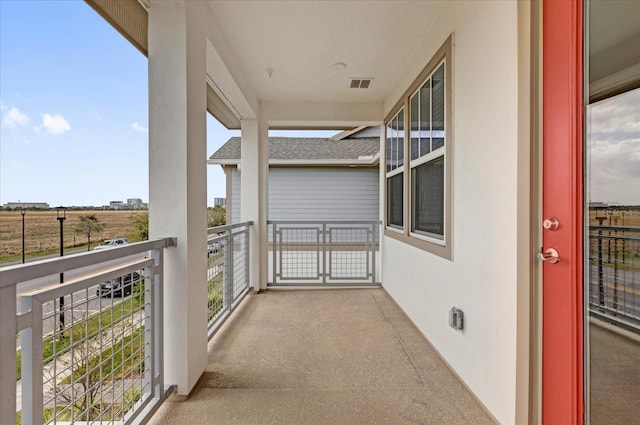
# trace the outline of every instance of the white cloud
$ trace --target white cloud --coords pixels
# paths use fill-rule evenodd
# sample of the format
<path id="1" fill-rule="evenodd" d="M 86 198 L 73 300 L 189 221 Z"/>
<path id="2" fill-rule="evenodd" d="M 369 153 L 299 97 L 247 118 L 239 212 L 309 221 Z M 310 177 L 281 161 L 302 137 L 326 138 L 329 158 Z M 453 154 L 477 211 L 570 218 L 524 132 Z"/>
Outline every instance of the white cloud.
<path id="1" fill-rule="evenodd" d="M 0 110 L 4 110 L 8 108 L 4 103 L 1 98 L 0 101 Z"/>
<path id="2" fill-rule="evenodd" d="M 56 135 L 65 133 L 71 129 L 70 125 L 62 115 L 51 115 L 46 112 L 43 116 L 43 121 L 42 126 L 47 129 L 47 133 Z"/>
<path id="3" fill-rule="evenodd" d="M 18 108 L 12 107 L 7 114 L 3 117 L 3 123 L 6 127 L 13 128 L 18 126 L 22 126 L 26 125 L 29 121 L 29 117 L 25 114 L 21 112 Z"/>
<path id="4" fill-rule="evenodd" d="M 133 130 L 138 131 L 136 132 L 148 133 L 148 128 L 146 128 L 142 126 L 137 122 L 134 122 L 132 125 Z"/>
<path id="5" fill-rule="evenodd" d="M 589 201 L 617 202 L 628 205 L 640 205 L 640 192 L 636 189 L 640 184 L 640 89 L 632 91 L 592 105 L 588 108 L 587 121 L 588 127 L 587 152 Z"/>

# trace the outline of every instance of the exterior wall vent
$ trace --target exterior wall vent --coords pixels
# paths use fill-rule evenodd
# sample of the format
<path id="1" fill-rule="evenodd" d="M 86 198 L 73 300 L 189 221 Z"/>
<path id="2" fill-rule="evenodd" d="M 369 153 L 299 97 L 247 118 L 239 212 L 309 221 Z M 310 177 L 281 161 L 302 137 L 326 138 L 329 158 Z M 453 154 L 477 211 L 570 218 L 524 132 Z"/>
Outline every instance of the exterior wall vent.
<path id="1" fill-rule="evenodd" d="M 351 88 L 355 88 L 368 89 L 370 86 L 373 80 L 373 78 L 351 78 L 349 87 Z"/>

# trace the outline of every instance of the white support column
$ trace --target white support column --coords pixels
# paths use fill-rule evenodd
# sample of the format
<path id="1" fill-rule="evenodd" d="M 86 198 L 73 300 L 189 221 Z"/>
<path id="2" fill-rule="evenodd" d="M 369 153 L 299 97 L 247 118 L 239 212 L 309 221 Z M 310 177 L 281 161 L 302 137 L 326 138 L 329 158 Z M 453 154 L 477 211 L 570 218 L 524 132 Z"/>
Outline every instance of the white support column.
<path id="1" fill-rule="evenodd" d="M 205 27 L 198 9 L 209 6 L 202 2 L 152 1 L 149 10 L 149 173 L 150 199 L 149 238 L 177 236 L 177 249 L 167 250 L 164 256 L 164 373 L 166 384 L 177 384 L 178 394 L 185 395 L 189 393 L 205 369 L 207 361 L 206 218 L 206 50 Z"/>
<path id="2" fill-rule="evenodd" d="M 241 135 L 242 139 L 241 148 L 240 176 L 241 184 L 241 221 L 253 221 L 254 225 L 251 230 L 249 261 L 250 261 L 250 283 L 254 291 L 264 290 L 267 286 L 268 260 L 267 228 L 268 202 L 267 198 L 268 184 L 268 126 L 265 120 L 243 120 L 241 126 Z"/>

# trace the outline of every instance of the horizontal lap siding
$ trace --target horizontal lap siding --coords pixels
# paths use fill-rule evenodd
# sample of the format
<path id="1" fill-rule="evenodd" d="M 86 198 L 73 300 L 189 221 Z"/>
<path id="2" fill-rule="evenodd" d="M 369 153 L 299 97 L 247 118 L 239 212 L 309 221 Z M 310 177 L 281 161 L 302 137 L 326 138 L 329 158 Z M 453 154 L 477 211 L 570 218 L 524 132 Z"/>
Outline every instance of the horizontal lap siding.
<path id="1" fill-rule="evenodd" d="M 378 169 L 349 168 L 271 168 L 269 176 L 269 220 L 378 220 L 379 216 Z"/>
<path id="2" fill-rule="evenodd" d="M 268 220 L 379 220 L 379 210 L 378 169 L 352 168 L 271 168 L 269 174 L 269 188 L 268 199 L 269 211 Z M 231 215 L 233 224 L 240 221 L 240 175 L 236 169 L 232 169 Z"/>
<path id="3" fill-rule="evenodd" d="M 231 215 L 232 223 L 240 223 L 241 218 L 240 211 L 241 206 L 240 199 L 240 174 L 237 168 L 233 167 L 231 170 L 231 176 L 232 180 L 231 185 Z M 226 195 L 229 196 L 229 194 Z"/>

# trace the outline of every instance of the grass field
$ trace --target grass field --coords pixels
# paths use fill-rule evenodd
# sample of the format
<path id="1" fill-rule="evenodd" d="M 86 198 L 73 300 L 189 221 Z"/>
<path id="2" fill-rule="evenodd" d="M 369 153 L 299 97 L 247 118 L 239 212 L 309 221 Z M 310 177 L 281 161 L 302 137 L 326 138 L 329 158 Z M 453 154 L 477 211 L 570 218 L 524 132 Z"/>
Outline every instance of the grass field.
<path id="1" fill-rule="evenodd" d="M 92 247 L 102 240 L 120 237 L 128 237 L 133 230 L 132 218 L 139 214 L 146 214 L 146 211 L 112 211 L 97 210 L 93 211 L 67 211 L 64 226 L 64 241 L 65 249 L 73 247 L 87 246 L 87 235 L 78 234 L 75 230 L 80 222 L 80 216 L 87 215 L 95 215 L 104 230 L 91 235 Z M 56 211 L 35 211 L 27 210 L 25 216 L 25 251 L 27 256 L 40 255 L 59 252 L 60 225 L 56 218 Z M 20 260 L 22 251 L 22 217 L 19 211 L 0 211 L 0 262 Z"/>
<path id="2" fill-rule="evenodd" d="M 619 209 L 603 210 L 589 210 L 589 225 L 597 225 L 601 223 L 604 226 L 640 227 L 640 210 L 636 209 L 627 209 L 617 208 Z"/>

